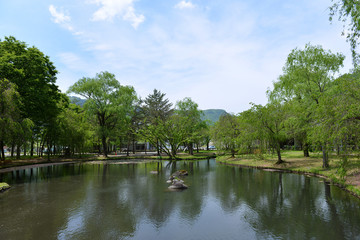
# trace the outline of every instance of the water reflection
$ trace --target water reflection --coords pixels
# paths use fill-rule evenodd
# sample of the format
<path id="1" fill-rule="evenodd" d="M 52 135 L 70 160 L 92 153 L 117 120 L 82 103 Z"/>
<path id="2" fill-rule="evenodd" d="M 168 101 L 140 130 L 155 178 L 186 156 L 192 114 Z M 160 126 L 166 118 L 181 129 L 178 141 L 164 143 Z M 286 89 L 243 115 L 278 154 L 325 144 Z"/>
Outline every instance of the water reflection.
<path id="1" fill-rule="evenodd" d="M 268 238 L 303 239 L 353 239 L 360 238 L 360 202 L 348 194 L 318 179 L 297 175 L 240 168 L 217 165 L 214 160 L 196 161 L 185 161 L 169 164 L 165 162 L 120 165 L 115 162 L 104 164 L 87 164 L 63 165 L 23 170 L 0 175 L 0 179 L 14 185 L 11 190 L 0 195 L 0 206 L 2 210 L 0 239 L 159 239 L 240 239 Z M 183 179 L 190 189 L 180 192 L 168 192 L 166 181 L 170 174 L 179 169 L 186 169 L 190 174 Z M 158 171 L 159 174 L 150 174 L 150 171 Z"/>

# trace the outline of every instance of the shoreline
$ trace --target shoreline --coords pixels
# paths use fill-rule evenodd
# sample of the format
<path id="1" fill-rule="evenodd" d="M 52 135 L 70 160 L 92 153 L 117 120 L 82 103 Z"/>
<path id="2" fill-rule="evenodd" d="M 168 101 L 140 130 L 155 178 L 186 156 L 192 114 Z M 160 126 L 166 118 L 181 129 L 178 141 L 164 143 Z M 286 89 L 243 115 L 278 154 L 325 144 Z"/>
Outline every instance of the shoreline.
<path id="1" fill-rule="evenodd" d="M 141 163 L 145 161 L 171 161 L 171 159 L 165 155 L 158 156 L 151 153 L 144 154 L 142 153 L 137 153 L 135 154 L 131 154 L 127 156 L 124 154 L 114 155 L 110 155 L 106 158 L 101 156 L 94 155 L 89 157 L 79 158 L 63 158 L 59 157 L 48 160 L 45 158 L 39 158 L 20 160 L 13 160 L 2 165 L 0 163 L 0 174 L 9 172 L 14 171 L 27 169 L 37 167 L 45 167 L 55 165 L 69 164 L 84 163 L 96 162 L 101 163 L 108 161 L 116 161 L 123 162 L 120 164 L 132 164 Z M 211 158 L 216 158 L 216 156 L 211 154 L 196 154 L 192 155 L 182 154 L 177 155 L 181 158 L 176 159 L 172 159 L 173 161 L 182 160 L 203 160 Z"/>
<path id="2" fill-rule="evenodd" d="M 357 198 L 360 199 L 360 195 L 358 192 L 360 188 L 360 184 L 358 183 L 352 184 L 344 182 L 343 183 L 338 179 L 334 179 L 334 177 L 329 176 L 319 173 L 309 171 L 297 170 L 292 169 L 284 167 L 265 166 L 259 165 L 251 165 L 240 163 L 230 163 L 228 162 L 242 161 L 242 159 L 237 158 L 230 160 L 224 160 L 224 155 L 223 157 L 217 158 L 217 163 L 221 164 L 234 167 L 259 169 L 265 171 L 281 172 L 286 173 L 296 174 L 308 176 L 315 177 L 323 179 L 328 183 L 338 187 L 352 195 Z M 355 188 L 355 190 L 351 189 Z"/>

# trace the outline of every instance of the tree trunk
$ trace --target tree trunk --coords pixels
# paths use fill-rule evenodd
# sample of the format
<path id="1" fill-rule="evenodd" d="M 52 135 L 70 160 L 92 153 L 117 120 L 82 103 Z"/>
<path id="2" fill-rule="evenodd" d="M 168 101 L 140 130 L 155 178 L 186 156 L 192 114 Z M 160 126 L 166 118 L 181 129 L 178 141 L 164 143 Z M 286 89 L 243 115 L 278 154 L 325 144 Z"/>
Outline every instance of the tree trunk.
<path id="1" fill-rule="evenodd" d="M 26 140 L 24 143 L 24 156 L 26 156 L 26 149 L 27 145 L 26 144 Z"/>
<path id="2" fill-rule="evenodd" d="M 39 154 L 39 156 L 43 157 L 44 145 L 42 142 L 40 145 Z"/>
<path id="3" fill-rule="evenodd" d="M 147 152 L 147 143 L 145 139 L 144 149 L 145 153 L 146 156 Z"/>
<path id="4" fill-rule="evenodd" d="M 104 157 L 107 157 L 107 150 L 106 137 L 104 136 L 102 136 L 102 141 L 103 149 L 103 153 Z"/>
<path id="5" fill-rule="evenodd" d="M 156 145 L 157 151 L 157 155 L 160 156 L 160 146 L 159 141 L 157 138 Z"/>
<path id="6" fill-rule="evenodd" d="M 303 145 L 303 149 L 304 157 L 310 157 L 309 154 L 309 147 L 308 143 L 306 143 Z"/>
<path id="7" fill-rule="evenodd" d="M 277 162 L 274 164 L 280 164 L 284 162 L 281 158 L 281 151 L 279 147 L 276 149 L 276 151 L 278 158 Z"/>
<path id="8" fill-rule="evenodd" d="M 172 159 L 176 159 L 176 151 L 172 146 L 171 150 L 171 154 L 170 158 Z"/>
<path id="9" fill-rule="evenodd" d="M 325 168 L 329 168 L 328 158 L 328 154 L 326 150 L 326 145 L 322 145 L 323 159 L 323 163 L 322 167 Z"/>
<path id="10" fill-rule="evenodd" d="M 193 155 L 193 145 L 194 144 L 190 143 L 188 145 L 189 150 L 189 154 L 192 155 Z"/>
<path id="11" fill-rule="evenodd" d="M 19 145 L 17 145 L 16 158 L 16 159 L 20 159 L 21 146 Z"/>
<path id="12" fill-rule="evenodd" d="M 15 156 L 14 155 L 15 144 L 13 142 L 11 145 L 11 157 Z"/>
<path id="13" fill-rule="evenodd" d="M 129 150 L 130 144 L 130 140 L 128 140 L 127 145 L 127 156 L 129 156 Z"/>
<path id="14" fill-rule="evenodd" d="M 133 152 L 134 155 L 136 151 L 135 146 L 135 140 L 132 140 Z"/>
<path id="15" fill-rule="evenodd" d="M 0 143 L 1 153 L 1 160 L 5 161 L 4 145 L 4 143 L 1 139 Z"/>
<path id="16" fill-rule="evenodd" d="M 50 152 L 51 144 L 50 146 L 48 142 L 47 144 L 47 150 L 48 148 L 47 153 L 47 160 L 50 161 Z"/>
<path id="17" fill-rule="evenodd" d="M 33 157 L 34 147 L 34 141 L 32 137 L 31 144 L 30 156 Z"/>
<path id="18" fill-rule="evenodd" d="M 42 157 L 43 157 L 44 148 L 45 142 L 44 140 L 41 140 L 40 145 L 39 155 Z"/>
<path id="19" fill-rule="evenodd" d="M 231 149 L 231 157 L 234 158 L 235 158 L 235 149 Z"/>

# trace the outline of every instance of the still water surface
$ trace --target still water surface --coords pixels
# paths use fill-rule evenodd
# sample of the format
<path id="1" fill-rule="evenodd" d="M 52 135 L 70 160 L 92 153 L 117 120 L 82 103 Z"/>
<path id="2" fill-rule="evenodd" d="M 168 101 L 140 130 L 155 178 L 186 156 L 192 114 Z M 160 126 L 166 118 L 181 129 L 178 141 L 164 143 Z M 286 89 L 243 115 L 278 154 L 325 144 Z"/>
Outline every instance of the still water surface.
<path id="1" fill-rule="evenodd" d="M 61 165 L 16 171 L 0 175 L 0 182 L 5 181 L 13 186 L 10 190 L 0 195 L 0 239 L 360 239 L 360 201 L 347 193 L 333 186 L 326 184 L 323 180 L 299 175 L 240 168 L 221 165 L 212 160 L 194 162 L 182 161 L 168 167 L 166 162 L 156 163 L 129 164 L 125 165 L 113 161 L 106 164 L 87 164 Z M 168 190 L 166 180 L 177 169 L 187 169 L 190 175 L 183 179 L 190 189 L 174 192 Z M 159 175 L 149 174 L 152 170 L 159 170 Z"/>

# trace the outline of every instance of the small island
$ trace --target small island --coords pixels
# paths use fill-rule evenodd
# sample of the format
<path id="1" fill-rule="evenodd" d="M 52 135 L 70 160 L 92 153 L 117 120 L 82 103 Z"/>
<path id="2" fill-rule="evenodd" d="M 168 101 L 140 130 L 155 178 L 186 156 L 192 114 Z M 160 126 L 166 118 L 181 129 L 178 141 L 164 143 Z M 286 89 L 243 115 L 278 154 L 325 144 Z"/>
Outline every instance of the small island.
<path id="1" fill-rule="evenodd" d="M 6 183 L 2 182 L 1 184 L 0 182 L 0 192 L 3 192 L 9 189 L 10 187 L 10 185 Z"/>

